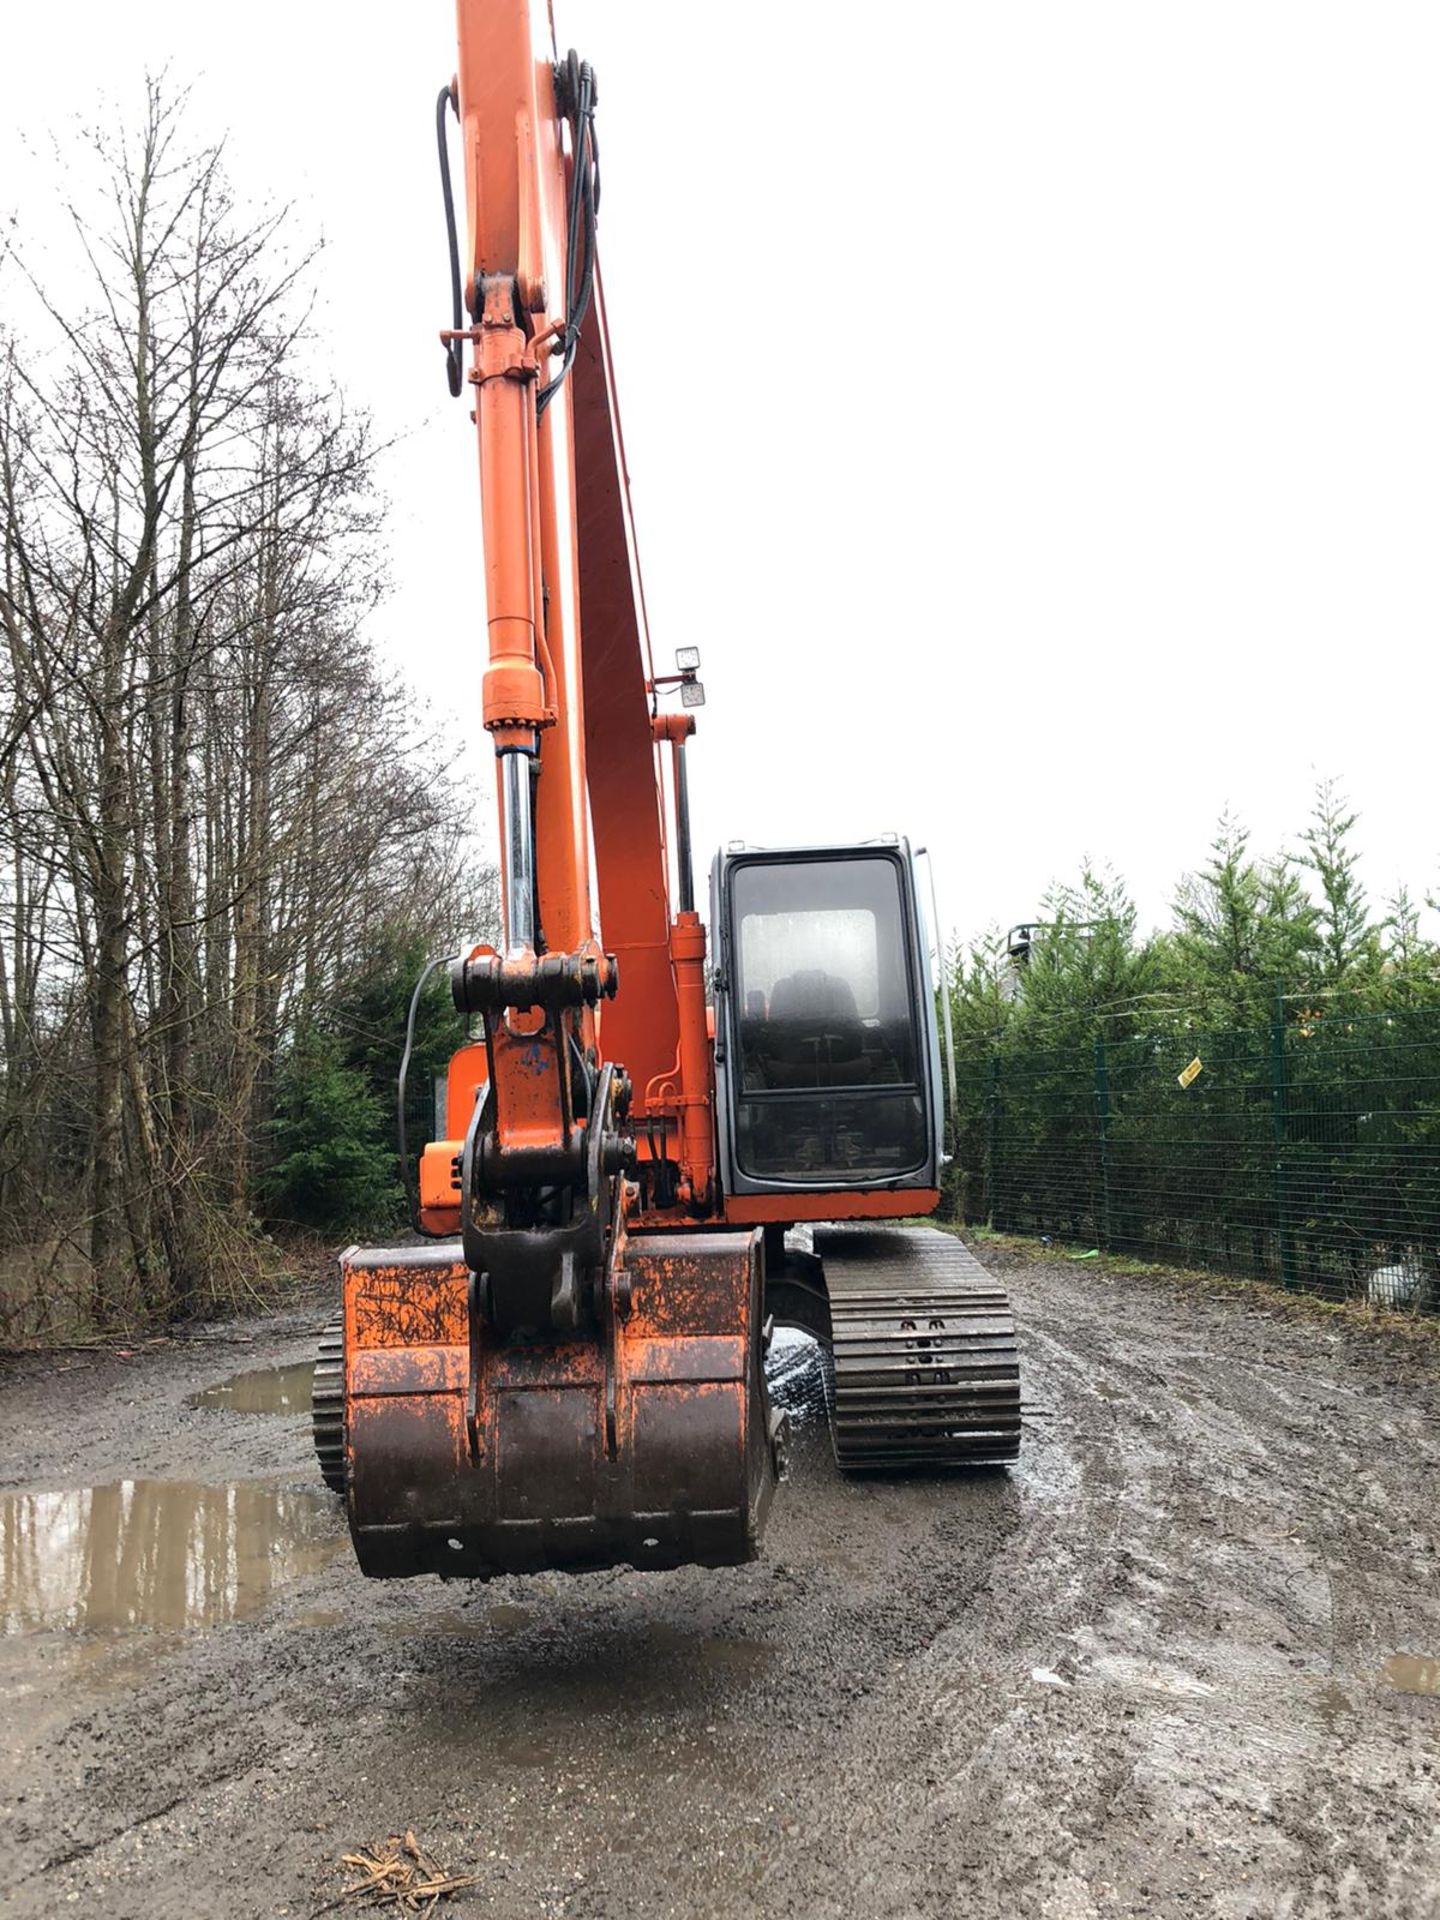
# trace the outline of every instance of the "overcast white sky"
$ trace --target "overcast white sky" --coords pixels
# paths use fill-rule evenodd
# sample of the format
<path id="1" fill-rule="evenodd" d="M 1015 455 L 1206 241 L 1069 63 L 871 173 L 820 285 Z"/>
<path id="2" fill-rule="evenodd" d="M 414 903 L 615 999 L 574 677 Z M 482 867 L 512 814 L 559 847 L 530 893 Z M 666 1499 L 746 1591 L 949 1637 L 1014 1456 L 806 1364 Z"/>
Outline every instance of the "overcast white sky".
<path id="1" fill-rule="evenodd" d="M 699 846 L 906 831 L 936 850 L 945 921 L 966 933 L 1033 914 L 1044 888 L 1092 853 L 1129 879 L 1147 921 L 1163 919 L 1176 875 L 1198 862 L 1227 803 L 1268 849 L 1299 832 L 1317 775 L 1337 774 L 1357 805 L 1371 894 L 1440 882 L 1434 790 L 1440 464 L 1439 8 L 1426 4 L 1044 3 L 839 5 L 556 0 L 559 34 L 598 66 L 604 189 L 600 236 L 655 645 L 699 644 L 710 698 L 692 770 Z M 33 252 L 58 236 L 36 145 L 73 110 L 108 116 L 137 102 L 146 65 L 192 82 L 196 134 L 227 129 L 240 188 L 285 199 L 328 240 L 323 309 L 337 379 L 404 446 L 390 461 L 396 591 L 379 621 L 383 642 L 434 704 L 479 715 L 478 506 L 469 423 L 445 395 L 439 344 L 448 296 L 432 126 L 433 95 L 454 68 L 451 6 L 256 0 L 228 10 L 181 0 L 76 0 L 45 8 L 7 0 L 0 71 L 0 201 Z"/>

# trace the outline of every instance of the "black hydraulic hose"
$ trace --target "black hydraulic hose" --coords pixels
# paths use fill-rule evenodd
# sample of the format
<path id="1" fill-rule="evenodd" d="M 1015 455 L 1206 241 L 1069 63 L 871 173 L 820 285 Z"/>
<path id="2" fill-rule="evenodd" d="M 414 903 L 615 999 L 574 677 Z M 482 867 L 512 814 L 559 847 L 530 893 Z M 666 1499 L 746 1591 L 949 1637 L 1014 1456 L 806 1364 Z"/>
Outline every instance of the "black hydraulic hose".
<path id="1" fill-rule="evenodd" d="M 569 1051 L 574 1068 L 585 1094 L 585 1108 L 583 1117 L 588 1121 L 592 1114 L 595 1088 L 593 1075 L 586 1061 L 578 1041 L 572 1029 L 568 1036 Z"/>
<path id="2" fill-rule="evenodd" d="M 422 971 L 411 996 L 406 1025 L 405 1042 L 397 1078 L 397 1137 L 402 1176 L 411 1224 L 416 1231 L 420 1231 L 418 1181 L 412 1177 L 409 1164 L 406 1115 L 406 1097 L 409 1066 L 413 1051 L 415 1024 L 420 999 L 431 975 L 440 967 L 451 963 L 460 956 L 448 955 L 432 960 Z"/>
<path id="3" fill-rule="evenodd" d="M 461 332 L 464 323 L 458 241 L 448 148 L 446 111 L 454 104 L 451 88 L 447 85 L 441 89 L 436 101 L 436 127 L 438 154 L 447 231 L 452 300 L 452 332 Z M 445 343 L 448 385 L 452 396 L 459 397 L 463 385 L 463 361 L 461 343 L 457 340 Z"/>
<path id="4" fill-rule="evenodd" d="M 566 286 L 572 317 L 575 309 L 576 269 L 581 215 L 584 204 L 589 165 L 586 140 L 591 102 L 591 80 L 589 66 L 582 64 L 579 70 L 579 89 L 574 127 L 572 175 L 566 258 Z"/>
<path id="5" fill-rule="evenodd" d="M 574 110 L 572 120 L 572 167 L 566 248 L 566 284 L 569 307 L 562 342 L 561 368 L 555 377 L 537 393 L 537 412 L 542 415 L 572 368 L 578 344 L 579 329 L 588 311 L 592 297 L 595 262 L 595 235 L 599 196 L 598 151 L 594 125 L 595 83 L 593 70 L 588 63 L 576 62 L 572 53 L 570 71 L 576 76 Z"/>
<path id="6" fill-rule="evenodd" d="M 593 292 L 596 246 L 596 223 L 600 194 L 598 143 L 594 121 L 596 90 L 593 68 L 570 57 L 576 95 L 572 123 L 572 167 L 566 248 L 566 286 L 570 305 L 560 345 L 561 366 L 554 379 L 538 391 L 537 412 L 542 415 L 572 368 L 578 344 L 579 330 L 589 310 Z M 451 286 L 452 332 L 459 333 L 465 328 L 458 240 L 447 133 L 447 109 L 456 106 L 452 89 L 447 84 L 437 95 L 435 119 L 438 157 L 446 224 Z M 444 342 L 449 392 L 458 398 L 464 385 L 462 345 L 458 340 Z"/>

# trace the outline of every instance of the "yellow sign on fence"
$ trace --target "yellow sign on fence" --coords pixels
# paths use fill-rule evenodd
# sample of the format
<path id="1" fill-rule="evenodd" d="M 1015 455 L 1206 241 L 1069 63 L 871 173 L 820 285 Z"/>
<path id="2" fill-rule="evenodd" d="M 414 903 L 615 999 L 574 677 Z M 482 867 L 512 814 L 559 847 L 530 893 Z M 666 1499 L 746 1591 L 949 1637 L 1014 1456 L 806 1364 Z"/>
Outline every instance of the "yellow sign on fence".
<path id="1" fill-rule="evenodd" d="M 1202 1070 L 1202 1061 L 1198 1055 L 1177 1075 L 1178 1085 L 1183 1089 L 1188 1089 L 1197 1078 Z"/>

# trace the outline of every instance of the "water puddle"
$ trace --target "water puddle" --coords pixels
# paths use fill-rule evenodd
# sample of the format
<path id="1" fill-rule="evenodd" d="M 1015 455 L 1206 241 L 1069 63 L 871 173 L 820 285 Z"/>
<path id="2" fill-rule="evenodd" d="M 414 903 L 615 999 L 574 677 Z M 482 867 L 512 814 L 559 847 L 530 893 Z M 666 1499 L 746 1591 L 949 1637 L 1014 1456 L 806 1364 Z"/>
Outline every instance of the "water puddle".
<path id="1" fill-rule="evenodd" d="M 382 1630 L 390 1637 L 404 1639 L 439 1635 L 481 1638 L 491 1635 L 507 1637 L 523 1632 L 532 1624 L 531 1610 L 518 1605 L 500 1603 L 476 1608 L 454 1607 L 388 1622 Z"/>
<path id="2" fill-rule="evenodd" d="M 293 1618 L 293 1625 L 299 1629 L 316 1630 L 328 1630 L 346 1625 L 346 1616 L 338 1610 L 316 1608 L 304 1610 Z"/>
<path id="3" fill-rule="evenodd" d="M 1339 1685 L 1331 1682 L 1321 1688 L 1317 1699 L 1319 1713 L 1327 1735 L 1335 1736 L 1339 1733 L 1341 1720 L 1351 1712 L 1351 1704 L 1348 1696 Z"/>
<path id="4" fill-rule="evenodd" d="M 286 1581 L 322 1569 L 342 1550 L 346 1538 L 328 1495 L 256 1482 L 213 1486 L 174 1481 L 134 1480 L 72 1491 L 0 1494 L 0 1633 L 15 1634 L 50 1629 L 83 1632 L 209 1626 L 252 1615 Z"/>
<path id="5" fill-rule="evenodd" d="M 696 1650 L 696 1658 L 700 1667 L 711 1672 L 744 1676 L 759 1674 L 774 1659 L 776 1650 L 769 1645 L 715 1638 L 701 1640 Z"/>
<path id="6" fill-rule="evenodd" d="M 532 1616 L 530 1610 L 522 1606 L 506 1603 L 497 1603 L 486 1608 L 483 1617 L 485 1624 L 498 1633 L 508 1635 L 523 1631 L 531 1625 Z"/>
<path id="7" fill-rule="evenodd" d="M 777 1649 L 769 1643 L 711 1635 L 699 1635 L 671 1627 L 667 1623 L 655 1622 L 643 1630 L 643 1645 L 653 1654 L 674 1656 L 677 1661 L 704 1671 L 738 1677 L 758 1674 L 774 1659 Z"/>
<path id="8" fill-rule="evenodd" d="M 1407 1694 L 1426 1696 L 1440 1696 L 1440 1658 L 1408 1655 L 1394 1655 L 1386 1660 L 1383 1667 L 1384 1678 L 1392 1690 Z"/>
<path id="9" fill-rule="evenodd" d="M 186 1406 L 199 1409 L 221 1409 L 247 1414 L 301 1415 L 310 1413 L 313 1363 L 307 1360 L 299 1363 L 248 1370 L 188 1396 Z"/>

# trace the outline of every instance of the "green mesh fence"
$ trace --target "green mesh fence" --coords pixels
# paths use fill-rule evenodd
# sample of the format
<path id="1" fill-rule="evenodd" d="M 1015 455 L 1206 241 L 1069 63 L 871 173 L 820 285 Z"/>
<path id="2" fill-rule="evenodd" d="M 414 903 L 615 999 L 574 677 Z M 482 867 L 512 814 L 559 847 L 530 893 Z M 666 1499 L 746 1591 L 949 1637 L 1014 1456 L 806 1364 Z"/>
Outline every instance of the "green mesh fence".
<path id="1" fill-rule="evenodd" d="M 956 1065 L 960 1121 L 951 1185 L 955 1209 L 965 1220 L 1171 1264 L 1221 1269 L 1332 1297 L 1420 1311 L 1440 1311 L 1440 1008 L 1353 1014 L 1281 1000 L 1273 1023 L 1260 1029 L 1073 1039 L 1044 1049 L 1021 1042 L 964 1048 Z"/>

